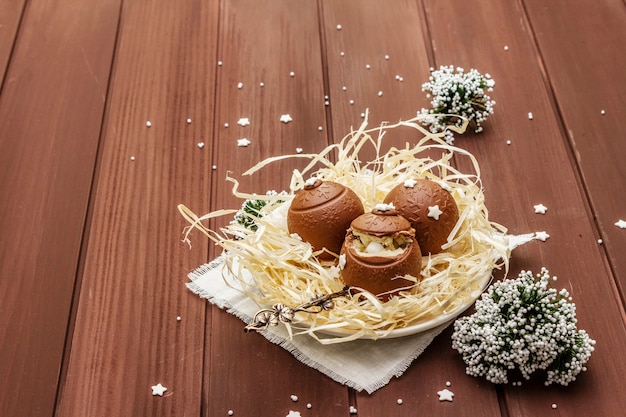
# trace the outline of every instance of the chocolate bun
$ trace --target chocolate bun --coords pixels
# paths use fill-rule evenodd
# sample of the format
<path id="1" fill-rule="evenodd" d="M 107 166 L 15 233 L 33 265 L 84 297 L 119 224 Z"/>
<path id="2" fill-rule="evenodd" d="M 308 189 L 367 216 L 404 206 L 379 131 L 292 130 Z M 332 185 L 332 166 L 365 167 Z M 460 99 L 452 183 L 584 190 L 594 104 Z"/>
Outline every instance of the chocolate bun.
<path id="1" fill-rule="evenodd" d="M 428 179 L 418 179 L 408 181 L 395 187 L 389 192 L 384 201 L 395 206 L 398 213 L 407 219 L 416 231 L 416 238 L 420 246 L 422 255 L 435 254 L 441 252 L 441 246 L 447 242 L 447 238 L 459 219 L 458 207 L 452 195 L 436 182 Z"/>
<path id="2" fill-rule="evenodd" d="M 340 250 L 347 230 L 354 219 L 365 212 L 361 201 L 354 191 L 340 184 L 329 181 L 322 181 L 318 179 L 305 185 L 304 189 L 297 192 L 288 211 L 287 221 L 289 233 L 296 233 L 305 241 L 310 243 L 316 251 L 324 248 L 338 255 Z M 320 255 L 320 259 L 333 259 L 332 255 L 324 252 Z"/>
<path id="3" fill-rule="evenodd" d="M 409 222 L 392 209 L 383 211 L 377 210 L 361 215 L 353 221 L 345 239 L 341 252 L 345 259 L 345 264 L 339 263 L 342 268 L 341 277 L 346 285 L 359 287 L 376 295 L 383 301 L 387 301 L 401 290 L 414 285 L 413 281 L 402 278 L 406 275 L 410 275 L 419 279 L 421 272 L 421 253 L 415 237 L 415 230 L 411 227 Z"/>

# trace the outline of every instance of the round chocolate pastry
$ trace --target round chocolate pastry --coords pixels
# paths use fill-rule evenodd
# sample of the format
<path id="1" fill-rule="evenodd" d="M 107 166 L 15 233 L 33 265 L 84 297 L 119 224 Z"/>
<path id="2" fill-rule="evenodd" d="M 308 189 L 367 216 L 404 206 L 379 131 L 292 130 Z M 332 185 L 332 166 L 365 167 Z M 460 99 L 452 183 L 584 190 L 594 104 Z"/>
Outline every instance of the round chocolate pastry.
<path id="1" fill-rule="evenodd" d="M 387 301 L 401 290 L 414 285 L 414 281 L 403 278 L 407 274 L 419 279 L 421 274 L 421 256 L 420 249 L 415 238 L 415 231 L 407 220 L 398 214 L 391 205 L 378 205 L 372 212 L 361 215 L 353 221 L 345 239 L 340 258 L 341 277 L 346 285 L 360 287 L 376 295 L 383 301 Z"/>
<path id="2" fill-rule="evenodd" d="M 436 182 L 426 179 L 411 179 L 395 187 L 389 192 L 384 201 L 393 204 L 400 215 L 406 218 L 416 231 L 416 238 L 420 246 L 422 255 L 435 254 L 441 252 L 441 246 L 447 242 L 448 236 L 459 220 L 459 214 L 457 205 L 452 195 Z"/>
<path id="3" fill-rule="evenodd" d="M 304 189 L 300 190 L 295 196 L 288 211 L 287 221 L 289 233 L 296 233 L 305 241 L 310 243 L 316 251 L 325 248 L 334 253 L 338 254 L 340 250 L 347 230 L 354 219 L 365 212 L 361 201 L 354 191 L 338 183 L 316 179 L 312 179 L 305 184 Z M 332 255 L 324 252 L 320 255 L 320 259 L 333 259 Z"/>

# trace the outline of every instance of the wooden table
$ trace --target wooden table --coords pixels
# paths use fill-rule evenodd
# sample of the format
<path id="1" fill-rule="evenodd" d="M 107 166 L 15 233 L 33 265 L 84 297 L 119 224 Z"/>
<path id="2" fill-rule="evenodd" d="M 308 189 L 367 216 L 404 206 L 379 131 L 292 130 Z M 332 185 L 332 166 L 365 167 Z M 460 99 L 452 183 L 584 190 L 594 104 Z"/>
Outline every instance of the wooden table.
<path id="1" fill-rule="evenodd" d="M 154 1 L 0 0 L 0 416 L 228 416 L 285 416 L 293 409 L 305 416 L 348 416 L 353 405 L 361 416 L 618 416 L 624 408 L 623 377 L 626 366 L 624 295 L 626 284 L 626 231 L 614 225 L 626 216 L 626 126 L 622 120 L 626 103 L 626 11 L 623 1 L 507 0 L 290 0 Z M 185 223 L 175 207 L 182 202 L 199 213 L 238 205 L 224 179 L 228 171 L 242 180 L 242 189 L 252 192 L 286 188 L 293 164 L 277 164 L 248 180 L 239 174 L 266 156 L 293 154 L 296 148 L 315 153 L 361 124 L 361 113 L 369 107 L 371 124 L 409 118 L 429 103 L 421 89 L 432 67 L 449 64 L 490 73 L 496 81 L 496 108 L 483 133 L 458 136 L 455 144 L 474 153 L 480 164 L 491 220 L 506 225 L 512 234 L 546 230 L 550 239 L 525 245 L 514 252 L 510 275 L 547 266 L 577 303 L 579 323 L 598 343 L 585 372 L 570 387 L 544 387 L 540 379 L 519 386 L 499 386 L 465 375 L 464 363 L 451 346 L 448 328 L 404 374 L 373 394 L 355 392 L 300 363 L 287 352 L 255 334 L 243 334 L 241 321 L 200 299 L 185 288 L 187 273 L 216 255 L 216 250 L 197 234 L 191 251 L 181 240 Z M 450 380 L 454 402 L 440 402 L 436 393 Z M 164 397 L 152 396 L 151 385 L 166 385 Z M 533 205 L 541 203 L 549 208 L 545 215 L 534 214 Z M 250 138 L 250 147 L 237 147 L 237 138 Z M 294 120 L 287 125 L 278 119 L 287 112 Z M 241 117 L 250 118 L 249 127 L 236 124 Z"/>

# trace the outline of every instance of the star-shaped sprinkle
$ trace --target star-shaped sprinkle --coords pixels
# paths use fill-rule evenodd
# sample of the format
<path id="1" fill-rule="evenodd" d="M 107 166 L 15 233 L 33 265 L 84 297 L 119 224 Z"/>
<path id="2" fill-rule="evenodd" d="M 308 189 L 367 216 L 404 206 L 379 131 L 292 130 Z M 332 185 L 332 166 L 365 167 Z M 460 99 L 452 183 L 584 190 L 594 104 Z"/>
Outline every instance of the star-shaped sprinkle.
<path id="1" fill-rule="evenodd" d="M 439 216 L 444 213 L 440 210 L 440 209 L 438 205 L 434 205 L 436 206 L 429 206 L 428 209 L 428 214 L 427 216 L 434 219 L 435 220 L 439 220 Z"/>
<path id="2" fill-rule="evenodd" d="M 243 117 L 238 120 L 237 124 L 244 127 L 250 125 L 250 123 L 249 118 L 245 118 Z"/>
<path id="3" fill-rule="evenodd" d="M 620 219 L 615 223 L 615 227 L 616 226 L 622 229 L 626 229 L 626 221 L 622 219 Z"/>
<path id="4" fill-rule="evenodd" d="M 446 388 L 446 389 L 437 392 L 437 393 L 439 396 L 439 401 L 448 401 L 452 402 L 453 401 L 454 393 Z"/>
<path id="5" fill-rule="evenodd" d="M 296 147 L 296 153 L 299 154 L 303 152 L 303 148 L 298 147 L 297 149 Z"/>
<path id="6" fill-rule="evenodd" d="M 280 116 L 280 121 L 284 123 L 288 123 L 292 121 L 293 120 L 290 114 L 284 114 Z"/>
<path id="7" fill-rule="evenodd" d="M 301 417 L 301 416 L 300 412 L 296 411 L 290 410 L 287 416 L 285 417 Z"/>
<path id="8" fill-rule="evenodd" d="M 404 187 L 409 188 L 414 188 L 417 183 L 418 182 L 414 179 L 409 179 L 405 181 L 404 182 Z"/>
<path id="9" fill-rule="evenodd" d="M 547 232 L 543 231 L 539 232 L 535 232 L 535 238 L 545 242 L 550 236 Z"/>
<path id="10" fill-rule="evenodd" d="M 250 146 L 251 141 L 246 138 L 242 138 L 237 140 L 237 146 L 242 147 L 247 147 L 249 144 Z"/>
<path id="11" fill-rule="evenodd" d="M 547 210 L 547 208 L 546 206 L 542 204 L 537 204 L 539 205 L 534 205 L 534 212 L 537 214 L 545 214 Z"/>
<path id="12" fill-rule="evenodd" d="M 158 395 L 162 397 L 165 391 L 167 391 L 167 388 L 161 385 L 163 384 L 160 383 L 154 386 L 151 386 L 152 391 L 152 395 L 154 396 Z"/>
<path id="13" fill-rule="evenodd" d="M 392 203 L 388 204 L 382 203 L 378 203 L 380 204 L 376 204 L 374 208 L 376 210 L 385 212 L 388 211 L 395 209 L 395 207 Z"/>

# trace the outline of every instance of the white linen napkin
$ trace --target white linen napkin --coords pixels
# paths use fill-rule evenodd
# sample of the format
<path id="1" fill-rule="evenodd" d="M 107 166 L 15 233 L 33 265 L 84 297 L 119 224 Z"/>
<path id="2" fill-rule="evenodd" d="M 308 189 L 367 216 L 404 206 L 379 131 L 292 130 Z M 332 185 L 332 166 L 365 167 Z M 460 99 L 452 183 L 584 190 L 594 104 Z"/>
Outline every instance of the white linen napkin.
<path id="1" fill-rule="evenodd" d="M 387 384 L 393 376 L 400 377 L 410 365 L 449 324 L 447 323 L 428 331 L 410 336 L 389 339 L 369 340 L 359 340 L 336 344 L 324 345 L 308 335 L 296 335 L 291 339 L 284 325 L 272 326 L 260 333 L 270 341 L 282 347 L 303 363 L 323 373 L 331 378 L 356 390 L 371 393 Z M 228 285 L 223 278 L 223 260 L 219 257 L 213 261 L 200 267 L 188 275 L 191 280 L 187 285 L 190 290 L 249 324 L 256 313 L 261 307 L 243 293 Z"/>

